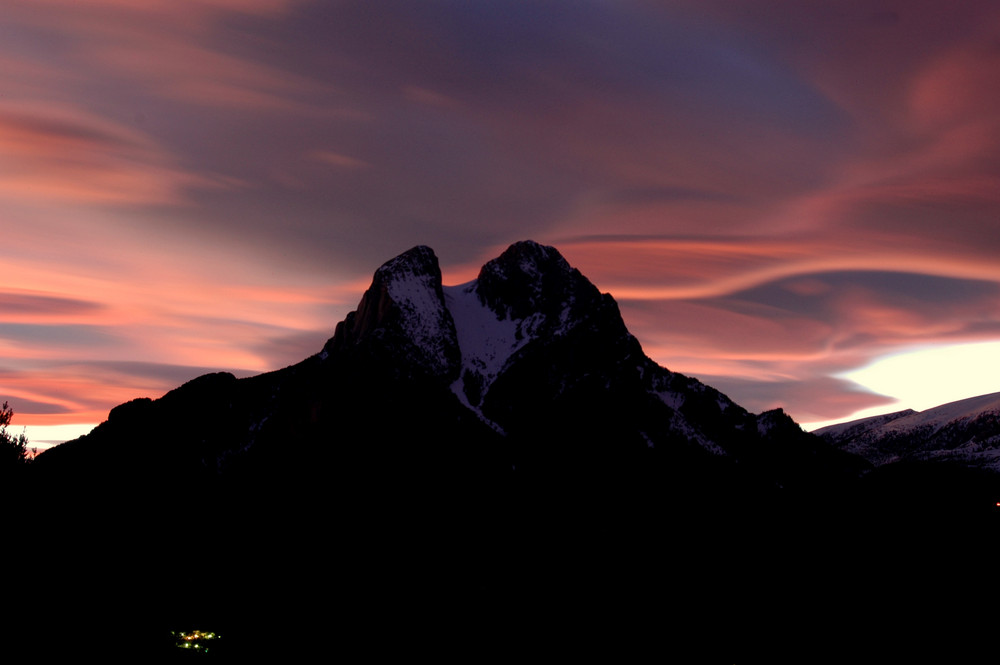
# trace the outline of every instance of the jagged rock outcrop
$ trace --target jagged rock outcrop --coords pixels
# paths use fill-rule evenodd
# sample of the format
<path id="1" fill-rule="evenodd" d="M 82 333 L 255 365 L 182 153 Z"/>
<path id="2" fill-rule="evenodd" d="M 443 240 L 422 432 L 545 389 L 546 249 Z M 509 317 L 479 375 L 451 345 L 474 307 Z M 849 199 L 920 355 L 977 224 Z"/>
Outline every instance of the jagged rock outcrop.
<path id="1" fill-rule="evenodd" d="M 601 293 L 579 271 L 571 267 L 556 249 L 528 241 L 522 241 L 512 245 L 497 258 L 485 263 L 476 280 L 476 291 L 481 301 L 501 318 L 523 319 L 540 314 L 547 319 L 566 320 L 570 315 L 601 299 Z M 551 326 L 557 321 L 550 321 Z"/>
<path id="2" fill-rule="evenodd" d="M 324 349 L 325 354 L 337 356 L 353 353 L 363 354 L 370 360 L 388 356 L 402 372 L 424 371 L 433 376 L 453 378 L 457 375 L 461 356 L 453 320 L 445 304 L 440 267 L 436 256 L 429 247 L 418 246 L 387 262 L 376 271 L 371 285 L 362 298 L 358 308 L 337 325 L 335 333 Z"/>

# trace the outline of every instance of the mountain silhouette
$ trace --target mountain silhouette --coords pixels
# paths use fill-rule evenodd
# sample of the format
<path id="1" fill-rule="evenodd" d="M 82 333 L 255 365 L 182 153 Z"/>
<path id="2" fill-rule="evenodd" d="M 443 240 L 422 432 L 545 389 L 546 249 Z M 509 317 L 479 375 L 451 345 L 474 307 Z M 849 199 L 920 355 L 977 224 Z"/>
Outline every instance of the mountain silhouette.
<path id="1" fill-rule="evenodd" d="M 839 604 L 850 601 L 859 622 L 874 611 L 859 600 L 880 589 L 903 611 L 908 588 L 898 580 L 921 575 L 930 550 L 944 562 L 957 552 L 913 548 L 933 526 L 906 514 L 872 477 L 873 464 L 806 432 L 781 410 L 752 414 L 712 387 L 654 363 L 628 331 L 612 296 L 602 293 L 551 247 L 527 241 L 513 244 L 467 284 L 445 287 L 434 251 L 418 246 L 381 265 L 359 303 L 318 353 L 282 370 L 240 379 L 225 373 L 201 376 L 156 399 L 140 398 L 116 407 L 92 433 L 41 453 L 30 469 L 36 516 L 14 533 L 36 545 L 39 575 L 18 585 L 25 597 L 61 599 L 59 614 L 82 640 L 94 629 L 93 600 L 101 597 L 109 621 L 125 622 L 145 640 L 165 626 L 201 621 L 225 627 L 232 653 L 314 654 L 316 650 L 365 646 L 375 654 L 431 652 L 441 655 L 515 654 L 535 640 L 569 651 L 656 645 L 662 655 L 716 658 L 815 656 L 810 640 L 829 639 Z M 994 516 L 959 512 L 974 530 Z M 891 579 L 868 576 L 881 565 L 896 572 Z"/>

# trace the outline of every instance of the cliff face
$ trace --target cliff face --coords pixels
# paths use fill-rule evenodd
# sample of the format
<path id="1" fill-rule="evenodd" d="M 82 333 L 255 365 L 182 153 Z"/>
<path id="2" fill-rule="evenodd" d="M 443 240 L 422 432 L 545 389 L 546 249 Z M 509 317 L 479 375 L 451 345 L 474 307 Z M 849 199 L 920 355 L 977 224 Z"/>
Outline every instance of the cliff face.
<path id="1" fill-rule="evenodd" d="M 440 269 L 437 258 L 429 247 L 418 246 L 384 264 L 375 273 L 372 284 L 363 296 L 358 308 L 337 325 L 334 336 L 323 349 L 327 354 L 340 355 L 354 353 L 379 353 L 396 361 L 402 371 L 423 371 L 434 376 L 453 378 L 457 373 L 461 356 L 453 320 L 445 304 Z"/>

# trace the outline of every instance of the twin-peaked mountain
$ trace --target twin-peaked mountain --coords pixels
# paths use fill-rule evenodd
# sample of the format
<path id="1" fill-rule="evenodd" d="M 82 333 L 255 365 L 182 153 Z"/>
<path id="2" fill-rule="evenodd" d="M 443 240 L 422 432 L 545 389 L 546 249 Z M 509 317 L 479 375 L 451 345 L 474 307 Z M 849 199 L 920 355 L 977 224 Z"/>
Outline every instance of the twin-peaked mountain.
<path id="1" fill-rule="evenodd" d="M 496 474 L 547 472 L 565 477 L 583 466 L 608 470 L 664 464 L 688 479 L 710 469 L 739 470 L 740 480 L 766 487 L 808 486 L 857 476 L 865 465 L 807 435 L 781 411 L 752 415 L 717 390 L 654 364 L 627 330 L 612 296 L 601 293 L 554 249 L 528 241 L 516 243 L 482 268 L 476 281 L 444 287 L 436 255 L 428 247 L 416 247 L 380 266 L 356 310 L 346 316 L 320 354 L 283 370 L 240 380 L 226 373 L 201 377 L 156 400 L 139 399 L 113 409 L 108 420 L 88 435 L 41 455 L 38 467 L 59 466 L 76 473 L 112 471 L 135 478 L 168 474 L 173 483 L 179 478 L 295 472 L 303 459 L 312 459 L 335 474 L 353 467 L 356 471 L 417 473 Z M 120 454 L 121 470 L 104 455 L 111 449 Z"/>
<path id="2" fill-rule="evenodd" d="M 804 432 L 780 409 L 753 415 L 716 389 L 653 363 L 626 328 L 613 297 L 600 292 L 553 248 L 520 241 L 483 266 L 475 281 L 443 286 L 438 260 L 428 247 L 415 247 L 379 267 L 370 287 L 319 353 L 285 369 L 242 379 L 224 373 L 202 376 L 156 399 L 140 398 L 116 407 L 92 433 L 42 453 L 31 467 L 39 518 L 22 538 L 52 560 L 38 564 L 45 577 L 25 582 L 30 599 L 61 598 L 60 616 L 90 616 L 89 598 L 102 597 L 129 626 L 191 625 L 192 616 L 223 623 L 258 655 L 269 646 L 285 661 L 295 645 L 327 649 L 361 645 L 365 653 L 448 654 L 479 661 L 482 654 L 518 655 L 537 638 L 566 651 L 593 652 L 601 636 L 611 640 L 618 660 L 631 644 L 690 661 L 817 660 L 815 646 L 796 652 L 800 639 L 826 645 L 850 645 L 839 615 L 850 602 L 853 622 L 898 626 L 880 615 L 888 605 L 861 601 L 905 592 L 909 581 L 948 566 L 953 554 L 921 545 L 929 524 L 868 483 L 873 465 Z"/>

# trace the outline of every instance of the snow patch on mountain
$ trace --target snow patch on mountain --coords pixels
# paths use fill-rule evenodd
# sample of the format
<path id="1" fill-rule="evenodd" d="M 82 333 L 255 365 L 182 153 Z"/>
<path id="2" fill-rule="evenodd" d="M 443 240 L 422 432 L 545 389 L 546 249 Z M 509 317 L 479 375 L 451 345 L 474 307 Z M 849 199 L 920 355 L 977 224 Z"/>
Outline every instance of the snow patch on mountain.
<path id="1" fill-rule="evenodd" d="M 663 403 L 675 410 L 679 410 L 683 405 L 685 401 L 685 396 L 679 392 L 663 390 L 665 391 L 656 391 L 655 393 Z"/>
<path id="2" fill-rule="evenodd" d="M 722 457 L 727 456 L 727 452 L 720 445 L 706 437 L 689 423 L 679 411 L 674 411 L 670 417 L 671 429 L 675 432 L 682 435 L 689 441 L 696 444 L 704 449 L 711 454 Z"/>
<path id="3" fill-rule="evenodd" d="M 830 438 L 837 438 L 854 435 L 887 423 L 891 421 L 918 413 L 910 408 L 906 410 L 859 419 L 827 426 L 813 431 L 814 435 Z"/>
<path id="4" fill-rule="evenodd" d="M 477 407 L 490 385 L 502 371 L 508 360 L 520 349 L 533 339 L 544 321 L 544 315 L 536 313 L 524 319 L 499 318 L 497 314 L 481 301 L 476 290 L 477 284 L 475 280 L 466 284 L 443 287 L 445 301 L 454 323 L 462 360 L 462 368 L 459 379 L 452 385 L 452 389 L 464 403 L 473 408 Z M 475 381 L 478 385 L 471 391 L 467 381 Z M 469 398 L 470 391 L 477 394 Z"/>

